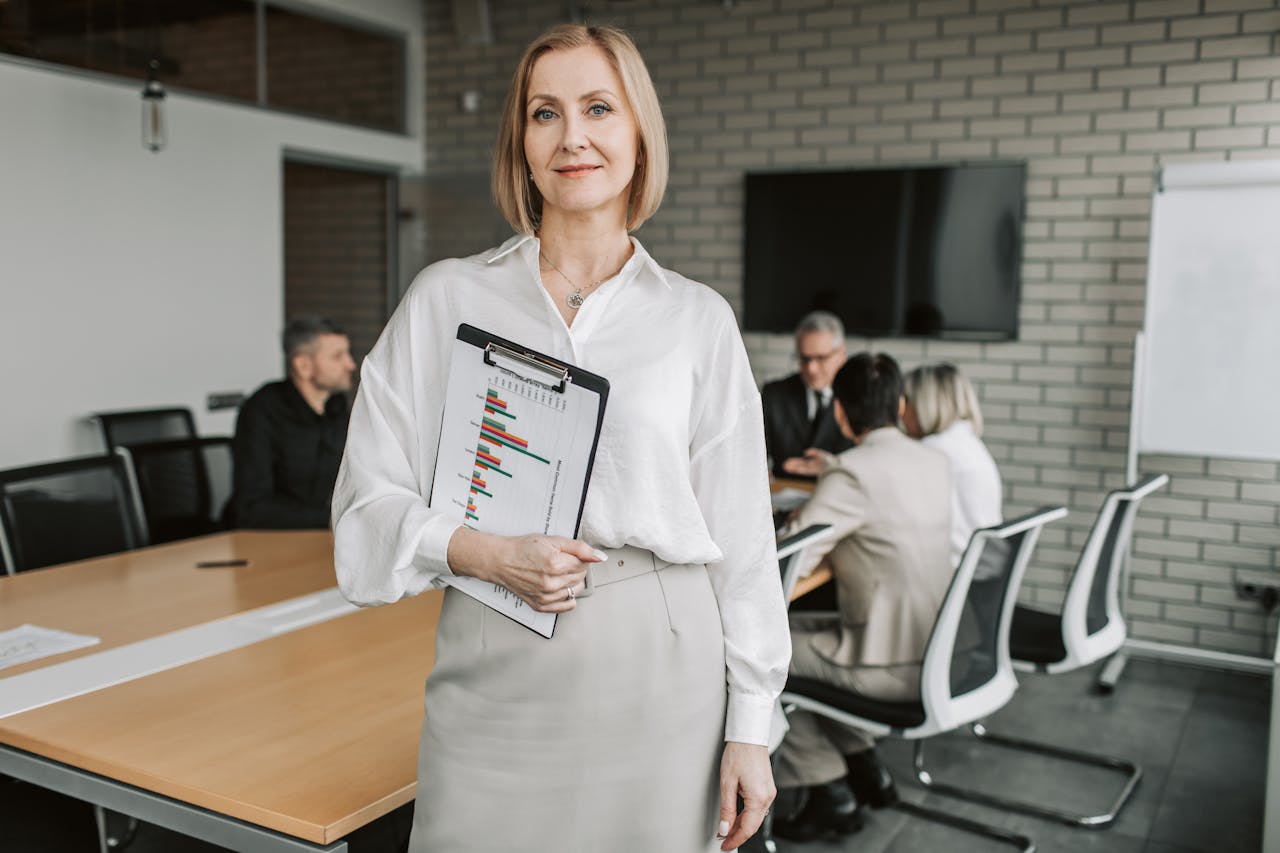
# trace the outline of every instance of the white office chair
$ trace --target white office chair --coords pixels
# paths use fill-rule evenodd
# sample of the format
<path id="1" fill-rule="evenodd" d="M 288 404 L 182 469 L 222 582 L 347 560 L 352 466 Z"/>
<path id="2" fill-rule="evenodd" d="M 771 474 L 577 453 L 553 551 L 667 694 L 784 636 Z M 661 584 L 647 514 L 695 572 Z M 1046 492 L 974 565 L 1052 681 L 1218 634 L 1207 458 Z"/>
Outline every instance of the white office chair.
<path id="1" fill-rule="evenodd" d="M 1131 541 L 1135 515 L 1143 498 L 1169 481 L 1167 474 L 1148 475 L 1131 486 L 1111 492 L 1104 501 L 1070 580 L 1061 612 L 1053 613 L 1021 605 L 1015 607 L 1010 633 L 1010 652 L 1017 669 L 1053 673 L 1069 672 L 1094 663 L 1120 650 L 1128 636 L 1119 597 L 1120 571 Z M 936 783 L 934 789 L 985 804 L 1053 819 L 1075 826 L 1101 829 L 1114 821 L 1142 778 L 1142 767 L 1127 760 L 994 733 L 980 723 L 973 724 L 974 735 L 992 744 L 1112 770 L 1124 774 L 1124 785 L 1109 807 L 1101 813 L 1087 815 Z"/>
<path id="2" fill-rule="evenodd" d="M 818 524 L 809 526 L 780 540 L 777 544 L 778 561 L 782 579 L 784 600 L 789 605 L 798 576 L 798 569 L 805 551 L 810 545 L 831 537 L 831 525 Z M 752 837 L 741 849 L 746 853 L 763 850 L 769 853 L 776 853 L 776 846 L 771 837 L 773 814 L 770 810 L 758 834 Z M 785 715 L 779 703 L 776 707 L 769 737 L 769 750 L 771 755 L 782 742 L 787 730 Z"/>
<path id="3" fill-rule="evenodd" d="M 1017 668 L 1048 673 L 1069 672 L 1096 662 L 1118 651 L 1128 636 L 1119 594 L 1121 570 L 1132 536 L 1134 520 L 1141 501 L 1148 495 L 1168 482 L 1168 474 L 1153 474 L 1142 478 L 1136 483 L 1109 493 L 1103 503 L 1069 583 L 1061 613 L 1053 613 L 1022 605 L 1016 607 L 1011 628 L 1011 652 Z"/>
<path id="4" fill-rule="evenodd" d="M 789 607 L 794 589 L 798 580 L 798 571 L 804 551 L 810 546 L 831 537 L 831 524 L 814 524 L 784 538 L 777 543 L 777 552 L 782 579 L 784 600 Z"/>
<path id="5" fill-rule="evenodd" d="M 1065 507 L 1046 507 L 995 527 L 975 532 L 955 573 L 931 633 L 922 662 L 920 700 L 899 702 L 873 698 L 814 679 L 791 677 L 781 699 L 785 709 L 801 708 L 878 737 L 893 736 L 915 741 L 914 764 L 918 780 L 931 787 L 932 778 L 924 766 L 924 740 L 981 719 L 1006 705 L 1018 686 L 1009 654 L 1008 634 L 1017 591 L 1042 526 L 1067 514 Z M 890 807 L 1015 846 L 1026 853 L 1033 853 L 1035 846 L 1027 836 L 901 800 Z"/>

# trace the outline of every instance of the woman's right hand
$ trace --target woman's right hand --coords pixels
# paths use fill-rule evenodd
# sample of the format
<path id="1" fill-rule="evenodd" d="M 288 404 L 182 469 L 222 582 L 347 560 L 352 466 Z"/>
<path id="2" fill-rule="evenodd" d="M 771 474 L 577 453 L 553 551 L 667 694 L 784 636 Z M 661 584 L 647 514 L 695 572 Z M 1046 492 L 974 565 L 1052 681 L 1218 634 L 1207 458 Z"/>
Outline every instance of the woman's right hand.
<path id="1" fill-rule="evenodd" d="M 605 560 L 605 555 L 583 541 L 561 537 L 536 534 L 514 537 L 497 536 L 461 527 L 451 537 L 448 547 L 448 564 L 455 574 L 473 576 L 505 587 L 536 611 L 558 613 L 575 609 L 576 602 L 570 591 L 575 595 L 583 591 L 588 564 Z"/>

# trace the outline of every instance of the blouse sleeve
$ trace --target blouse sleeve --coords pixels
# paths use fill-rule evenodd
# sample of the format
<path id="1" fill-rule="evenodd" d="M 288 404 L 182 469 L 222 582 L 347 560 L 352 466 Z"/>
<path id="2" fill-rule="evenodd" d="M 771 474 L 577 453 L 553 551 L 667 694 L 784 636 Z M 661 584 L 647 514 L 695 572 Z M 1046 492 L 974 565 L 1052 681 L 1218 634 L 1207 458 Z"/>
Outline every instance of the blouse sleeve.
<path id="1" fill-rule="evenodd" d="M 791 652 L 790 638 L 777 561 L 768 483 L 760 396 L 752 377 L 746 353 L 729 308 L 724 304 L 718 329 L 711 333 L 713 351 L 700 367 L 694 393 L 701 404 L 692 414 L 690 456 L 691 483 L 706 525 L 723 558 L 707 567 L 718 604 L 725 641 L 728 699 L 725 740 L 766 745 L 775 701 L 785 682 Z"/>
<path id="2" fill-rule="evenodd" d="M 340 590 L 352 602 L 363 605 L 390 603 L 442 584 L 440 578 L 451 573 L 447 563 L 448 542 L 459 523 L 428 507 L 439 426 L 423 414 L 442 410 L 452 334 L 445 334 L 449 312 L 443 298 L 428 292 L 426 281 L 419 281 L 404 300 L 362 366 L 360 387 L 353 406 L 346 447 L 335 487 L 332 510 L 335 545 L 335 567 Z"/>

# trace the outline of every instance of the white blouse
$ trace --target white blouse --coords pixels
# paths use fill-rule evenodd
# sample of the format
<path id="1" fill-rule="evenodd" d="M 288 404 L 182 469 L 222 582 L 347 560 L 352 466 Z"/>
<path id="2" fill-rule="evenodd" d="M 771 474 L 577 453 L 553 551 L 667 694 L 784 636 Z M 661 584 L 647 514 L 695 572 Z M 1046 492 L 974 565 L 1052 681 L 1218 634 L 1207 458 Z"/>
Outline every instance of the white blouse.
<path id="1" fill-rule="evenodd" d="M 921 442 L 943 452 L 951 460 L 953 473 L 951 550 L 952 564 L 957 567 L 974 530 L 1000 524 L 1002 520 L 1002 484 L 996 463 L 968 420 L 958 420 L 941 433 L 925 436 Z"/>
<path id="2" fill-rule="evenodd" d="M 661 268 L 633 238 L 634 253 L 619 273 L 588 296 L 569 328 L 540 282 L 538 239 L 518 235 L 481 255 L 435 263 L 418 276 L 365 361 L 333 502 L 337 578 L 344 595 L 360 604 L 381 604 L 443 585 L 448 542 L 460 521 L 428 506 L 452 347 L 458 325 L 464 322 L 606 377 L 611 386 L 579 537 L 597 548 L 641 547 L 672 563 L 706 563 L 722 617 L 728 683 L 727 740 L 766 745 L 774 702 L 785 681 L 791 647 L 774 544 L 760 400 L 732 310 L 714 290 Z"/>

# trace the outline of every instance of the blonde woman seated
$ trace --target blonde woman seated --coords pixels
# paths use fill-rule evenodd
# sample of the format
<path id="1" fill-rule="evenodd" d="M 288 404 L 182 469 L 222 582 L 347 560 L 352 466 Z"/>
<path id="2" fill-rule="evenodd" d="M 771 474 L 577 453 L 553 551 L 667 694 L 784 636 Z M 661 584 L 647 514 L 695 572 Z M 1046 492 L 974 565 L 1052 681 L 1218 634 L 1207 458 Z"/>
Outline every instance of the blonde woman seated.
<path id="1" fill-rule="evenodd" d="M 977 397 L 972 386 L 956 366 L 947 363 L 917 367 L 907 375 L 905 383 L 906 403 L 902 418 L 905 431 L 926 445 L 944 453 L 952 462 L 951 561 L 956 567 L 975 529 L 998 525 L 1002 520 L 1002 484 L 996 464 L 981 439 L 983 423 Z"/>

